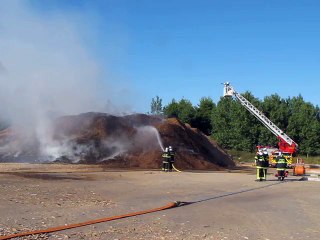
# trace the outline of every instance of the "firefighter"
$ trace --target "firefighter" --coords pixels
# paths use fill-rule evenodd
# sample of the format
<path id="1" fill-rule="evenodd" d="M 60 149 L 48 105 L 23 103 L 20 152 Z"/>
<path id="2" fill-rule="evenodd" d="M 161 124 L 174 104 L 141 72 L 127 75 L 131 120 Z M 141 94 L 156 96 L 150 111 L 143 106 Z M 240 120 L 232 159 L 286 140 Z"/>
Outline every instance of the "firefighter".
<path id="1" fill-rule="evenodd" d="M 287 164 L 287 160 L 283 155 L 281 151 L 279 151 L 278 156 L 276 158 L 276 168 L 277 172 L 276 176 L 277 176 L 279 181 L 283 181 L 286 175 Z"/>
<path id="2" fill-rule="evenodd" d="M 168 167 L 169 165 L 168 170 L 171 172 L 173 168 L 173 164 L 175 160 L 174 159 L 174 154 L 175 156 L 172 146 L 169 146 L 168 151 L 170 158 L 169 157 Z"/>
<path id="3" fill-rule="evenodd" d="M 267 148 L 263 148 L 262 152 L 263 150 L 263 154 L 266 160 L 267 158 L 268 160 L 269 155 L 268 154 Z"/>
<path id="4" fill-rule="evenodd" d="M 265 176 L 267 176 L 267 172 L 269 167 L 269 155 L 267 149 L 268 148 L 263 148 L 264 164 L 264 168 Z"/>
<path id="5" fill-rule="evenodd" d="M 162 155 L 163 162 L 162 163 L 162 171 L 166 171 L 165 172 L 169 171 L 169 163 L 170 157 L 168 148 L 165 148 L 165 149 Z"/>
<path id="6" fill-rule="evenodd" d="M 264 155 L 261 149 L 259 149 L 257 155 L 255 156 L 255 160 L 257 172 L 257 180 L 260 181 L 266 180 L 266 168 L 267 170 L 266 164 L 266 160 Z"/>

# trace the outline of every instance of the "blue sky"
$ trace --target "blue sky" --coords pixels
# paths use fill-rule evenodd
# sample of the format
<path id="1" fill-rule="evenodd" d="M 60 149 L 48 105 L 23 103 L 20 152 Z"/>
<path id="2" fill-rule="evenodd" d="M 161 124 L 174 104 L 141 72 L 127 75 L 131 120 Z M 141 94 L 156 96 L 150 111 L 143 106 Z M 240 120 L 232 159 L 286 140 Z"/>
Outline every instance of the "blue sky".
<path id="1" fill-rule="evenodd" d="M 318 105 L 320 101 L 319 87 L 320 83 L 320 1 L 312 0 L 242 0 L 160 0 L 93 0 L 89 1 L 73 0 L 66 1 L 62 0 L 51 1 L 31 0 L 31 8 L 44 17 L 61 15 L 72 16 L 73 21 L 78 21 L 78 27 L 81 31 L 81 39 L 92 55 L 101 65 L 105 72 L 103 81 L 110 81 L 124 89 L 123 94 L 127 96 L 135 111 L 142 112 L 149 111 L 151 98 L 159 95 L 165 104 L 174 99 L 186 98 L 196 105 L 201 97 L 211 97 L 216 103 L 222 94 L 222 82 L 230 81 L 238 92 L 250 91 L 259 98 L 275 93 L 283 97 L 302 95 L 306 100 Z"/>

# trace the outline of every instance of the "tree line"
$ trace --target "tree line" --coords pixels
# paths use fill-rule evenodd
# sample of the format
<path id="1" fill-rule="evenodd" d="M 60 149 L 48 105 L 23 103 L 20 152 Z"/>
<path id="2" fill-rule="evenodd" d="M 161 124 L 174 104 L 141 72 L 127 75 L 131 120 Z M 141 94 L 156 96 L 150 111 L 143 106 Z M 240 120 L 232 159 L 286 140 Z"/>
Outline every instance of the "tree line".
<path id="1" fill-rule="evenodd" d="M 152 100 L 151 109 L 151 114 L 162 114 L 168 117 L 177 117 L 183 122 L 201 130 L 205 134 L 216 140 L 219 145 L 227 149 L 252 152 L 256 150 L 256 145 L 277 145 L 278 139 L 257 119 L 243 107 L 239 101 L 233 98 L 229 98 L 221 97 L 217 104 L 210 97 L 205 97 L 201 98 L 199 104 L 195 106 L 188 99 L 182 99 L 178 101 L 174 99 L 166 105 L 162 107 L 162 98 L 158 97 Z M 285 99 L 276 94 L 264 97 L 262 101 L 249 92 L 246 92 L 242 95 L 261 111 L 274 123 L 297 143 L 299 144 L 299 151 L 301 154 L 316 155 L 320 155 L 320 114 L 319 107 L 305 101 L 301 95 L 294 97 Z"/>

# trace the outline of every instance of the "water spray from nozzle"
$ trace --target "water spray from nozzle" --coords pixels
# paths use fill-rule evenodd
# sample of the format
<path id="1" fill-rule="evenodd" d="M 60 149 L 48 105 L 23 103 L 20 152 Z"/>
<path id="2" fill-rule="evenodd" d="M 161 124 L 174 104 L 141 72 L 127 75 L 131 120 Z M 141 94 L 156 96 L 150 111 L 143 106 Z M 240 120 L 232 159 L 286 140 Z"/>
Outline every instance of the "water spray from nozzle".
<path id="1" fill-rule="evenodd" d="M 152 129 L 154 132 L 157 138 L 158 143 L 160 147 L 162 150 L 163 152 L 165 150 L 162 142 L 161 137 L 158 130 L 154 127 L 152 127 Z"/>
<path id="2" fill-rule="evenodd" d="M 159 133 L 157 129 L 154 129 L 157 131 L 155 131 L 158 142 L 160 147 L 161 147 L 162 151 L 164 151 L 164 149 L 162 141 Z"/>
<path id="3" fill-rule="evenodd" d="M 158 144 L 163 152 L 164 150 L 163 144 L 161 138 L 161 137 L 157 129 L 153 126 L 147 125 L 149 126 L 138 127 L 138 133 L 140 133 L 140 139 L 143 138 L 143 144 L 147 143 L 151 143 L 151 142 L 146 142 L 146 137 L 151 141 L 151 139 L 149 139 L 150 135 L 152 138 L 152 144 L 153 143 L 155 143 L 154 135 L 156 137 Z M 146 136 L 143 136 L 144 133 Z"/>

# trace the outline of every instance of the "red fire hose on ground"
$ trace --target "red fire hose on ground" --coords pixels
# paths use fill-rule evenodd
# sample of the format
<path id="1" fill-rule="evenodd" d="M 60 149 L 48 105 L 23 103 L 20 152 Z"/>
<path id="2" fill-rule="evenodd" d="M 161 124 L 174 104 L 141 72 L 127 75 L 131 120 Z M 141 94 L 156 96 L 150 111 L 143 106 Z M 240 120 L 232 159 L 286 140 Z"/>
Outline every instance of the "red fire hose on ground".
<path id="1" fill-rule="evenodd" d="M 26 232 L 18 233 L 10 235 L 4 236 L 0 236 L 0 240 L 10 239 L 12 238 L 26 236 L 36 234 L 41 234 L 55 232 L 68 229 L 80 227 L 88 225 L 116 220 L 118 219 L 131 217 L 145 214 L 154 212 L 161 211 L 179 206 L 181 202 L 172 202 L 164 206 L 148 210 L 147 210 L 126 214 L 110 217 L 103 218 L 89 221 L 62 226 L 51 228 L 41 230 L 37 230 Z"/>
<path id="2" fill-rule="evenodd" d="M 99 223 L 111 221 L 119 219 L 131 217 L 145 214 L 155 212 L 161 211 L 180 206 L 184 206 L 192 204 L 199 203 L 229 196 L 248 192 L 269 187 L 283 183 L 282 181 L 258 187 L 246 189 L 234 192 L 231 192 L 223 194 L 202 199 L 194 201 L 188 202 L 179 202 L 181 201 L 172 202 L 164 206 L 148 210 L 141 211 L 137 212 L 110 217 L 93 220 L 85 222 L 72 224 L 58 227 L 32 231 L 19 233 L 5 236 L 0 236 L 0 240 L 4 240 L 13 238 L 17 237 L 21 237 L 36 234 L 42 234 L 60 231 L 94 224 Z"/>

